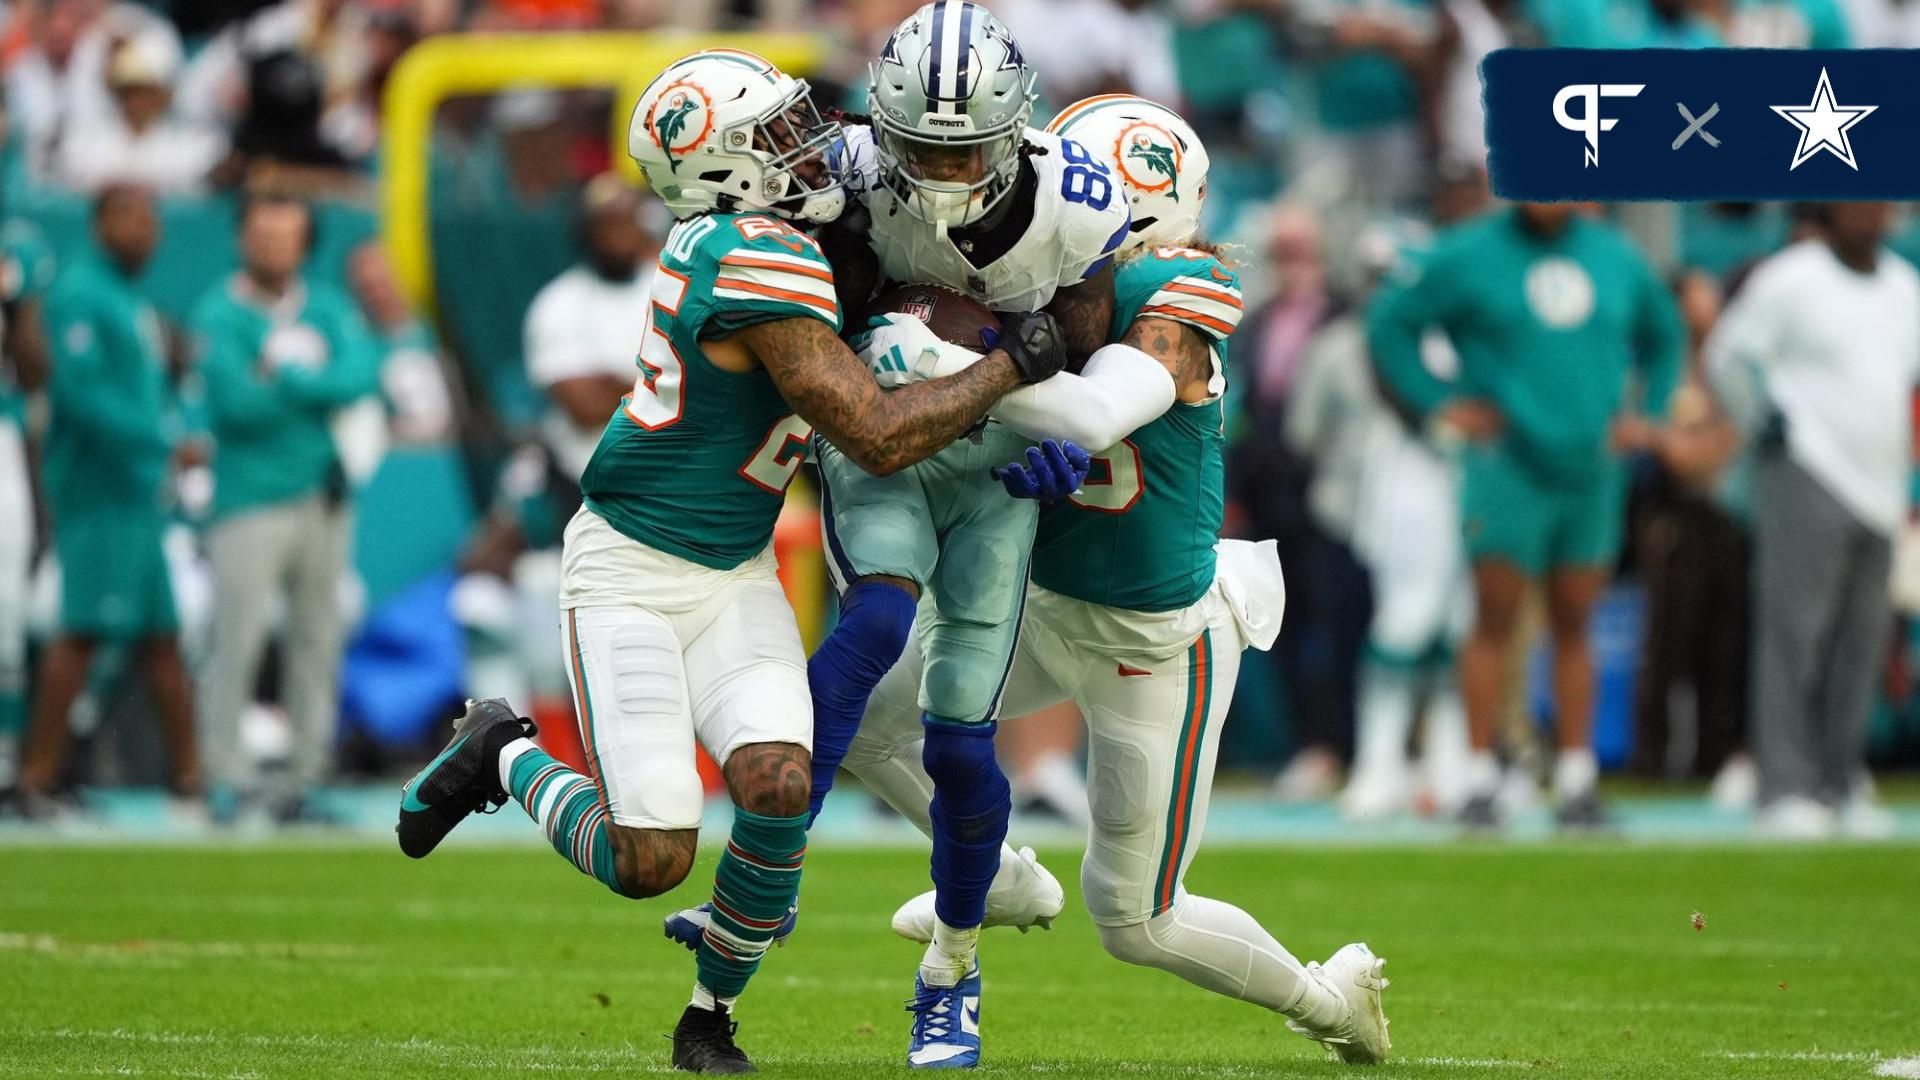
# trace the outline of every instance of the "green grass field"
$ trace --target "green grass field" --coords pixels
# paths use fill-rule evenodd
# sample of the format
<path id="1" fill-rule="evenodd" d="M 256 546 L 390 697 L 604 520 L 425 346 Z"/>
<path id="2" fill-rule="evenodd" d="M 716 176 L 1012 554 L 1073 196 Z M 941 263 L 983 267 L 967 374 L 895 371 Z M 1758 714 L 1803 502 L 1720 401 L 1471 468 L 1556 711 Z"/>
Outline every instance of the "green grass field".
<path id="1" fill-rule="evenodd" d="M 0 847 L 0 1076 L 353 1077 L 626 1074 L 667 1069 L 669 1030 L 691 985 L 691 957 L 660 937 L 659 920 L 671 907 L 700 899 L 711 855 L 677 896 L 638 904 L 619 900 L 540 850 L 452 848 L 418 865 L 385 848 Z M 1920 1055 L 1920 853 L 1911 847 L 1774 850 L 1562 846 L 1226 850 L 1204 852 L 1188 883 L 1194 890 L 1241 902 L 1299 954 L 1317 958 L 1358 937 L 1387 957 L 1397 1076 L 1708 1077 L 1857 1078 L 1920 1074 L 1902 1059 Z M 1344 1072 L 1262 1010 L 1209 996 L 1161 973 L 1124 967 L 1104 956 L 1069 884 L 1069 913 L 1050 934 L 988 934 L 983 1028 L 990 1071 L 1066 1077 L 1327 1077 Z M 905 999 L 919 949 L 887 931 L 890 910 L 926 880 L 923 855 L 819 846 L 810 856 L 799 935 L 771 955 L 741 1006 L 741 1040 L 767 1074 L 800 1078 L 904 1073 Z M 1064 881 L 1074 878 L 1072 854 L 1047 855 Z"/>

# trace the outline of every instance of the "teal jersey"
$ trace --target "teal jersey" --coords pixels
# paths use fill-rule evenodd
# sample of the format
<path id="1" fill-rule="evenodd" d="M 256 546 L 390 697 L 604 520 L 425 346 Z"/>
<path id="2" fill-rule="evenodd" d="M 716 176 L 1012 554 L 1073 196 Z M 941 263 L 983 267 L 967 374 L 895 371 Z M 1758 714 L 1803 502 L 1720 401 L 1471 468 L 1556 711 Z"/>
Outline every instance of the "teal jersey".
<path id="1" fill-rule="evenodd" d="M 1524 227 L 1514 209 L 1507 208 L 1444 232 L 1409 278 L 1392 283 L 1377 294 L 1369 314 L 1369 343 L 1384 386 L 1419 418 L 1457 395 L 1488 400 L 1504 415 L 1500 448 L 1516 456 L 1543 481 L 1585 482 L 1603 473 L 1611 462 L 1607 436 L 1637 374 L 1642 412 L 1662 416 L 1681 367 L 1684 333 L 1674 300 L 1665 284 L 1622 232 L 1603 223 L 1576 216 L 1558 236 L 1540 237 Z M 1459 355 L 1459 377 L 1450 385 L 1427 371 L 1420 339 L 1429 327 L 1444 330 Z"/>
<path id="2" fill-rule="evenodd" d="M 55 266 L 51 250 L 38 229 L 26 221 L 14 219 L 0 224 L 0 329 L 13 318 L 17 308 L 40 297 L 53 283 Z M 24 401 L 11 364 L 0 364 L 0 422 L 18 422 L 23 415 Z"/>
<path id="3" fill-rule="evenodd" d="M 238 273 L 214 286 L 196 307 L 192 319 L 207 429 L 214 441 L 214 517 L 311 496 L 343 483 L 331 424 L 337 410 L 377 389 L 381 353 L 355 306 L 341 292 L 319 283 L 297 283 L 278 299 L 261 296 Z"/>
<path id="4" fill-rule="evenodd" d="M 1042 512 L 1032 562 L 1032 580 L 1043 588 L 1089 602 L 1142 613 L 1175 610 L 1192 605 L 1210 589 L 1215 574 L 1215 547 L 1224 516 L 1224 377 L 1226 344 L 1243 311 L 1238 278 L 1212 255 L 1186 248 L 1160 246 L 1118 264 L 1115 271 L 1115 311 L 1110 338 L 1119 341 L 1138 318 L 1166 318 L 1194 328 L 1210 339 L 1217 381 L 1208 400 L 1192 404 L 1177 402 L 1165 413 L 1094 458 L 1094 468 L 1080 492 Z"/>
<path id="5" fill-rule="evenodd" d="M 804 456 L 812 428 L 793 413 L 766 371 L 727 372 L 706 358 L 702 345 L 758 323 L 795 318 L 816 318 L 837 331 L 840 318 L 830 266 L 814 240 L 781 220 L 757 214 L 709 214 L 676 223 L 660 256 L 653 286 L 651 324 L 638 350 L 636 383 L 609 423 L 581 478 L 586 504 L 626 537 L 712 569 L 731 569 L 767 548 L 789 484 Z"/>
<path id="6" fill-rule="evenodd" d="M 178 420 L 159 313 L 120 268 L 94 255 L 64 270 L 47 296 L 45 313 L 51 358 L 49 385 L 50 421 L 43 464 L 44 488 L 56 515 L 100 511 L 133 514 L 162 511 L 162 490 Z"/>

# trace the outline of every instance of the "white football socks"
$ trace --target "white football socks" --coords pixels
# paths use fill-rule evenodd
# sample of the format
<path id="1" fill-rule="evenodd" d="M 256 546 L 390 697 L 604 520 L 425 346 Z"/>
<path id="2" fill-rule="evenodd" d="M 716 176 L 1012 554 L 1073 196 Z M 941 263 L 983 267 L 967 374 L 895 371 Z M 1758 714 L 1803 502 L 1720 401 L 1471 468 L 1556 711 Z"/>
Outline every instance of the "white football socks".
<path id="1" fill-rule="evenodd" d="M 977 926 L 965 929 L 954 928 L 936 918 L 933 940 L 929 944 L 920 967 L 920 976 L 923 983 L 933 987 L 953 987 L 964 979 L 974 964 L 981 928 Z"/>
<path id="2" fill-rule="evenodd" d="M 1559 752 L 1554 769 L 1554 785 L 1556 794 L 1563 800 L 1579 798 L 1591 793 L 1597 781 L 1597 760 L 1592 748 L 1579 748 L 1563 749 Z"/>
<path id="3" fill-rule="evenodd" d="M 696 981 L 690 1002 L 691 1006 L 710 1012 L 715 1011 L 717 1006 L 730 1012 L 738 997 L 718 997 L 705 987 Z"/>
<path id="4" fill-rule="evenodd" d="M 514 764 L 524 753 L 538 748 L 531 740 L 523 736 L 512 740 L 503 748 L 497 762 L 499 779 L 502 789 L 511 792 L 512 788 L 511 776 Z"/>
<path id="5" fill-rule="evenodd" d="M 1207 990 L 1268 1008 L 1317 1030 L 1333 1027 L 1345 1017 L 1348 1006 L 1345 999 L 1308 975 L 1303 965 L 1246 912 L 1228 903 L 1185 893 L 1170 909 L 1142 924 L 1099 927 L 1103 943 L 1116 959 L 1169 972 Z"/>
<path id="6" fill-rule="evenodd" d="M 1468 760 L 1468 786 L 1473 796 L 1492 796 L 1497 794 L 1501 779 L 1501 770 L 1497 759 L 1492 750 L 1474 750 Z"/>

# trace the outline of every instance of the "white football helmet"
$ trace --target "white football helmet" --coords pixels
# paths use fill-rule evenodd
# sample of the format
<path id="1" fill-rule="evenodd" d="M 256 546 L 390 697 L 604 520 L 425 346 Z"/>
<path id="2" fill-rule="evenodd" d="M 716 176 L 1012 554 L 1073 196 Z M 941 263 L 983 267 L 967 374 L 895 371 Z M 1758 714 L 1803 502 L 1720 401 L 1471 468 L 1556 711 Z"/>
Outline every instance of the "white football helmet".
<path id="1" fill-rule="evenodd" d="M 1007 28 L 986 9 L 966 0 L 937 0 L 920 8 L 897 27 L 878 58 L 869 67 L 868 109 L 876 132 L 880 181 L 916 219 L 951 229 L 981 221 L 1013 188 L 1018 175 L 1021 145 L 1036 95 L 1036 77 Z"/>
<path id="2" fill-rule="evenodd" d="M 837 219 L 846 202 L 840 179 L 829 168 L 828 155 L 841 139 L 840 124 L 821 118 L 805 81 L 794 79 L 763 58 L 741 50 L 715 48 L 694 53 L 668 66 L 643 90 L 630 120 L 628 150 L 676 219 L 712 211 L 759 210 L 792 219 L 821 222 Z"/>
<path id="3" fill-rule="evenodd" d="M 1045 130 L 1071 139 L 1110 160 L 1128 192 L 1133 221 L 1123 251 L 1150 245 L 1187 245 L 1198 236 L 1210 158 L 1196 133 L 1177 113 L 1154 102 L 1130 95 L 1112 94 L 1086 98 L 1061 109 Z"/>

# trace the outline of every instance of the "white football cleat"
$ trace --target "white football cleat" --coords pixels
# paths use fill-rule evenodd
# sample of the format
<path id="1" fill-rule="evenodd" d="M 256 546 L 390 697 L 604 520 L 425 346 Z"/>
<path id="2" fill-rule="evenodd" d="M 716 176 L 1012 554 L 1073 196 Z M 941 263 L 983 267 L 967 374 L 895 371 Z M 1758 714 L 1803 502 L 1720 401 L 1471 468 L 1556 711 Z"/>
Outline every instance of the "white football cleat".
<path id="1" fill-rule="evenodd" d="M 1342 998 L 1348 1005 L 1347 1015 L 1337 1024 L 1327 1029 L 1310 1029 L 1293 1020 L 1286 1022 L 1290 1030 L 1322 1044 L 1341 1061 L 1348 1064 L 1376 1064 L 1386 1060 L 1390 1049 L 1389 1024 L 1382 1007 L 1381 993 L 1390 983 L 1382 974 L 1385 960 L 1375 956 L 1365 943 L 1352 943 L 1341 948 L 1323 964 L 1315 962 L 1307 964 L 1308 975 Z"/>
<path id="2" fill-rule="evenodd" d="M 1024 933 L 1035 926 L 1046 930 L 1064 908 L 1064 890 L 1055 877 L 1038 861 L 1033 848 L 1019 849 L 1017 860 L 1003 858 L 1001 868 L 987 894 L 984 927 L 1012 926 Z M 932 941 L 935 919 L 935 892 L 930 890 L 909 900 L 896 911 L 892 919 L 892 929 L 901 936 L 923 944 Z"/>

